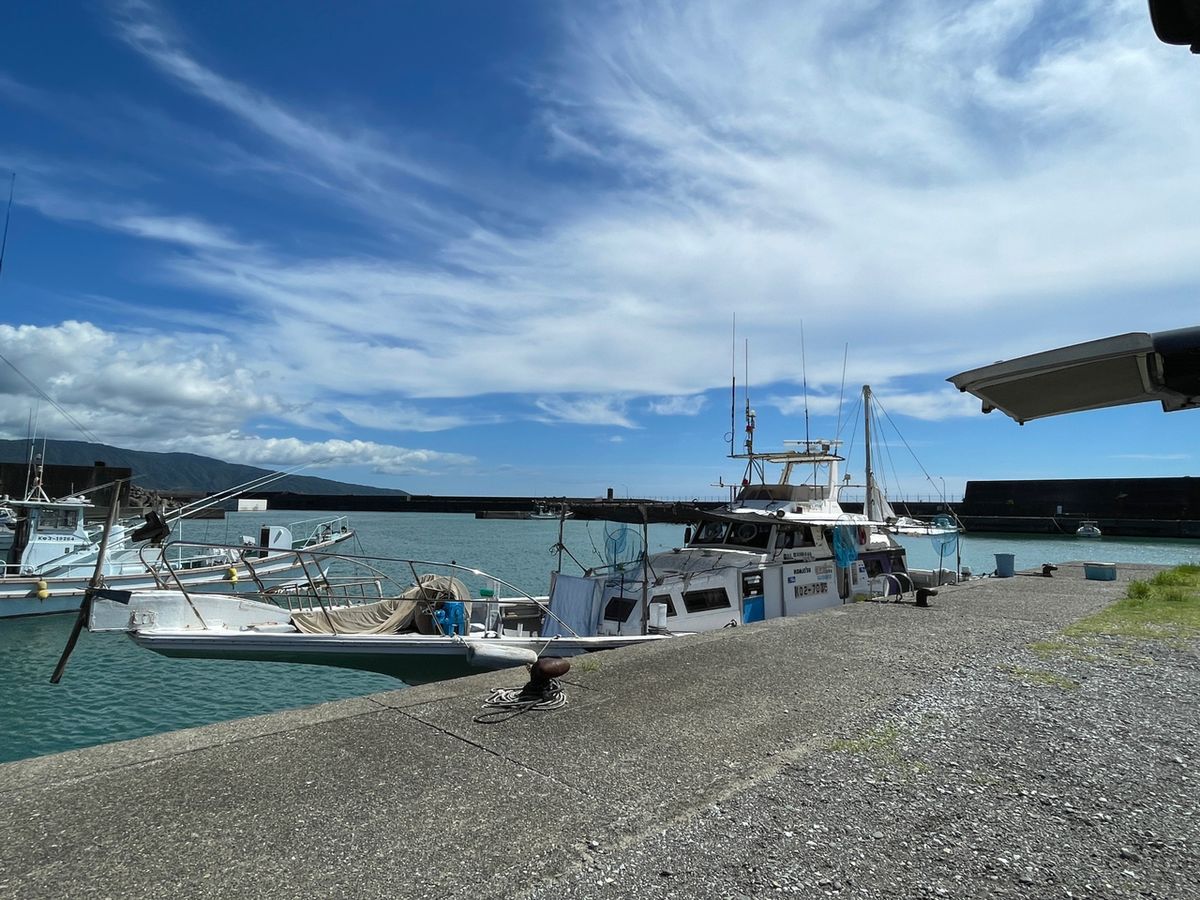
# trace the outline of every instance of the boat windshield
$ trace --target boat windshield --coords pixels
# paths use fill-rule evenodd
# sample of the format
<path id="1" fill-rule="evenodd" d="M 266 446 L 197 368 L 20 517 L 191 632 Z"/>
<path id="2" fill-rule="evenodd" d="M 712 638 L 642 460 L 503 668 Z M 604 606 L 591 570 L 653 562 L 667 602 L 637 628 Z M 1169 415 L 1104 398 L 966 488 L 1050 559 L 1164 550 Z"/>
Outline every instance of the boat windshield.
<path id="1" fill-rule="evenodd" d="M 719 521 L 711 521 L 698 524 L 694 530 L 694 537 L 691 541 L 692 545 L 709 544 L 723 544 L 729 527 L 728 523 Z"/>
<path id="2" fill-rule="evenodd" d="M 73 531 L 77 527 L 78 511 L 74 509 L 47 507 L 38 510 L 37 519 L 37 526 L 39 531 Z"/>
<path id="3" fill-rule="evenodd" d="M 720 545 L 744 548 L 766 549 L 769 544 L 772 526 L 768 523 L 711 521 L 700 523 L 696 528 L 690 545 Z"/>

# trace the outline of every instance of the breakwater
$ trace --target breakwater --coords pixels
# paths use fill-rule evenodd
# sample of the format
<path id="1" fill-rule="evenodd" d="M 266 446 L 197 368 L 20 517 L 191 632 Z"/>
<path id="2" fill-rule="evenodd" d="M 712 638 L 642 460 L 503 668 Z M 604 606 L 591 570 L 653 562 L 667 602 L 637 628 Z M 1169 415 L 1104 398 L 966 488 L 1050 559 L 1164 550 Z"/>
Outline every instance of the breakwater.
<path id="1" fill-rule="evenodd" d="M 951 512 L 969 532 L 1052 535 L 1072 535 L 1084 519 L 1095 520 L 1105 536 L 1200 539 L 1200 479 L 1194 477 L 995 481 L 969 480 L 961 502 L 892 502 L 899 513 L 925 519 Z M 507 496 L 466 495 L 454 496 L 319 495 L 282 492 L 255 492 L 246 496 L 266 500 L 272 510 L 330 510 L 386 512 L 484 514 L 495 517 L 520 517 L 543 506 L 563 504 L 595 510 L 607 504 L 641 503 L 649 509 L 674 507 L 674 503 L 587 497 Z M 862 503 L 843 502 L 846 512 L 862 512 Z M 695 505 L 715 505 L 717 501 L 707 500 Z"/>

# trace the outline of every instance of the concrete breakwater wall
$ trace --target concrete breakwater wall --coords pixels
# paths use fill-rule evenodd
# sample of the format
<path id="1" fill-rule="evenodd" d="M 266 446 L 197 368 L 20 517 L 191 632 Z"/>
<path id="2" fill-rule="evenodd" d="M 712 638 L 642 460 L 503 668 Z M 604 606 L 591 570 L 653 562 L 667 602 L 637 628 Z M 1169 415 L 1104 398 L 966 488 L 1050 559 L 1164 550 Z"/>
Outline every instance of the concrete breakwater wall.
<path id="1" fill-rule="evenodd" d="M 1072 535 L 1084 519 L 1096 520 L 1106 536 L 1200 539 L 1200 495 L 1200 479 L 1114 479 L 1043 482 L 969 482 L 962 502 L 895 502 L 898 513 L 924 519 L 951 512 L 970 533 L 998 533 Z M 321 510 L 460 513 L 492 518 L 525 518 L 543 504 L 598 507 L 596 498 L 491 496 L 391 496 L 327 495 L 257 492 L 246 496 L 267 499 L 270 509 L 312 511 Z M 862 513 L 862 502 L 844 502 L 845 511 Z M 650 509 L 672 505 L 649 499 L 643 503 Z M 716 506 L 718 501 L 708 500 L 695 505 Z"/>

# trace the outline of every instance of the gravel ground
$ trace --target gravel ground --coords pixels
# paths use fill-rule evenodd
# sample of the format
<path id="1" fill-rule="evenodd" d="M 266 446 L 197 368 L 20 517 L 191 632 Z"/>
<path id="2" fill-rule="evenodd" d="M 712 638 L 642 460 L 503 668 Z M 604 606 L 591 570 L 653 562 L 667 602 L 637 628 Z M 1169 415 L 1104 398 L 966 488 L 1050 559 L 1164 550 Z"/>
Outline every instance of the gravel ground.
<path id="1" fill-rule="evenodd" d="M 534 890 L 530 897 L 755 897 L 789 895 L 808 897 L 1165 897 L 1200 897 L 1200 776 L 1194 743 L 1199 725 L 1200 664 L 1195 647 L 1103 639 L 1008 651 L 953 670 L 924 690 L 853 724 L 854 729 L 820 748 L 801 753 L 784 769 L 649 837 L 609 848 L 592 841 L 577 872 Z"/>

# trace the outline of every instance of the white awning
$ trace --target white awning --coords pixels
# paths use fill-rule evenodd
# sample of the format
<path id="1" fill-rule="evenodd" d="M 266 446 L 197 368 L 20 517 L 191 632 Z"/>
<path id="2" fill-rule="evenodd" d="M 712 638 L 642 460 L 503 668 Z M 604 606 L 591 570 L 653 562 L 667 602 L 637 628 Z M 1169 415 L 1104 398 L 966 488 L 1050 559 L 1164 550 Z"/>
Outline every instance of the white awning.
<path id="1" fill-rule="evenodd" d="M 948 379 L 955 386 L 980 398 L 985 413 L 998 409 L 1019 423 L 1048 416 L 1157 400 L 1166 411 L 1200 407 L 1200 326 L 1155 334 L 1131 333 L 1046 351 L 964 372 Z"/>

